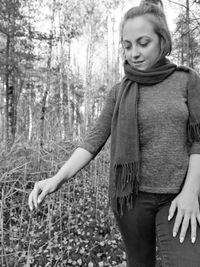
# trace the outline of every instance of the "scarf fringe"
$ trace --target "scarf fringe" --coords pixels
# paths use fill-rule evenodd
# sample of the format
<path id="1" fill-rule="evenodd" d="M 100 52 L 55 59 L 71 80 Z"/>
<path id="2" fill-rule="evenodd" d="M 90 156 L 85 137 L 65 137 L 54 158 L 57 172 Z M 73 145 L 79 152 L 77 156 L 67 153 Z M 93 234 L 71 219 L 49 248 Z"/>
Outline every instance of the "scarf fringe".
<path id="1" fill-rule="evenodd" d="M 193 124 L 195 125 L 188 124 L 188 139 L 190 143 L 196 142 L 200 142 L 200 123 L 198 124 Z"/>
<path id="2" fill-rule="evenodd" d="M 128 163 L 117 165 L 114 166 L 114 171 L 116 179 L 115 182 L 115 190 L 112 201 L 113 210 L 117 213 L 118 216 L 123 216 L 123 207 L 127 206 L 128 210 L 132 208 L 134 203 L 134 201 L 138 194 L 139 182 L 139 164 L 138 162 L 134 162 L 132 163 Z"/>

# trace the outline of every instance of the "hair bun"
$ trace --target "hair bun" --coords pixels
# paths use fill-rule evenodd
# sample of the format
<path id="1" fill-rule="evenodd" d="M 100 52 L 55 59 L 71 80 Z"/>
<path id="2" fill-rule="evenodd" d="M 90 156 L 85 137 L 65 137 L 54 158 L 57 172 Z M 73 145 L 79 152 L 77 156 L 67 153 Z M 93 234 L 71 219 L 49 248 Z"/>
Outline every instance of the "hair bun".
<path id="1" fill-rule="evenodd" d="M 141 0 L 140 4 L 153 4 L 159 7 L 163 10 L 163 4 L 162 0 Z"/>

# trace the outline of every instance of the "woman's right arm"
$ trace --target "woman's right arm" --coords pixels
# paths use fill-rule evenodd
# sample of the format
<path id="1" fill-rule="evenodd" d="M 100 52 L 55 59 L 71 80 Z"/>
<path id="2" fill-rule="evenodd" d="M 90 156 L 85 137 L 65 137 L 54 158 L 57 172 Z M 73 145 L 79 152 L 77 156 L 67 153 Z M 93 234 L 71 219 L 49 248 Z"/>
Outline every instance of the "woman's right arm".
<path id="1" fill-rule="evenodd" d="M 109 137 L 111 129 L 111 123 L 114 107 L 115 106 L 116 92 L 119 86 L 118 84 L 109 91 L 106 102 L 102 111 L 94 126 L 85 139 L 73 153 L 57 174 L 52 177 L 35 183 L 34 189 L 32 191 L 29 196 L 29 206 L 32 211 L 34 207 L 37 208 L 38 204 L 42 202 L 47 195 L 54 192 L 59 189 L 64 182 L 72 177 L 80 170 L 92 160 L 100 151 Z"/>
<path id="2" fill-rule="evenodd" d="M 59 189 L 62 185 L 62 184 L 68 180 L 72 177 L 85 166 L 90 162 L 93 157 L 91 153 L 84 149 L 80 147 L 78 147 L 67 161 L 57 173 L 52 177 L 35 183 L 34 189 L 32 191 L 29 196 L 29 204 L 30 210 L 33 210 L 34 206 L 36 209 L 39 203 L 40 204 L 48 194 L 52 193 Z"/>

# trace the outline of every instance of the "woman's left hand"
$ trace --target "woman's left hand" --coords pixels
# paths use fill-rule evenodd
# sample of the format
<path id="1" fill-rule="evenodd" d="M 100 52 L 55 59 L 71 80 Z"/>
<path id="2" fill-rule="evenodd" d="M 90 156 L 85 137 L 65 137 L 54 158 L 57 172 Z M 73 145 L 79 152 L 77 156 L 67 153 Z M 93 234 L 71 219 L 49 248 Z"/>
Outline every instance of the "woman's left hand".
<path id="1" fill-rule="evenodd" d="M 194 243 L 196 239 L 196 237 L 197 221 L 200 225 L 200 214 L 199 205 L 198 194 L 185 190 L 176 196 L 176 197 L 171 203 L 171 207 L 170 205 L 168 220 L 171 220 L 177 208 L 177 212 L 173 229 L 173 237 L 177 236 L 178 231 L 181 226 L 180 236 L 180 240 L 181 244 L 184 241 L 185 237 L 189 224 L 191 225 L 191 239 L 192 243 Z"/>

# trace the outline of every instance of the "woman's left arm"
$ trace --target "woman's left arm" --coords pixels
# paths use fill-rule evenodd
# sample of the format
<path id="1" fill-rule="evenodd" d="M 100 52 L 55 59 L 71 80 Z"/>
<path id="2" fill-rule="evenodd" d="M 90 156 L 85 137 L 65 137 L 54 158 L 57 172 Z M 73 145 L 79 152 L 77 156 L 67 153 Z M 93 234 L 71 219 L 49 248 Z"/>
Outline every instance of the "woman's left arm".
<path id="1" fill-rule="evenodd" d="M 175 237 L 178 232 L 181 226 L 180 237 L 181 244 L 184 240 L 189 224 L 191 225 L 191 240 L 193 244 L 196 239 L 196 235 L 197 223 L 200 223 L 200 211 L 199 207 L 200 185 L 200 154 L 191 154 L 189 160 L 189 165 L 187 174 L 184 185 L 181 191 L 177 196 L 172 202 L 169 210 L 169 214 L 168 221 L 174 216 L 176 209 L 177 212 L 173 229 L 173 236 Z"/>

